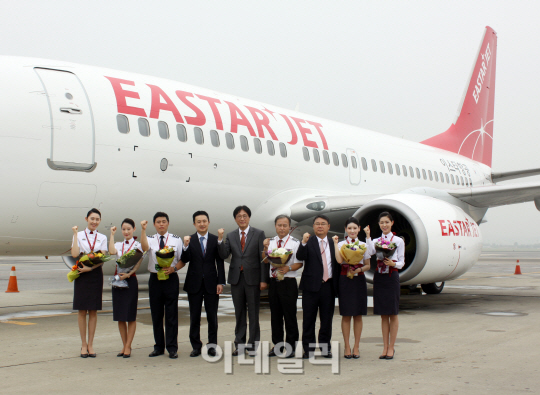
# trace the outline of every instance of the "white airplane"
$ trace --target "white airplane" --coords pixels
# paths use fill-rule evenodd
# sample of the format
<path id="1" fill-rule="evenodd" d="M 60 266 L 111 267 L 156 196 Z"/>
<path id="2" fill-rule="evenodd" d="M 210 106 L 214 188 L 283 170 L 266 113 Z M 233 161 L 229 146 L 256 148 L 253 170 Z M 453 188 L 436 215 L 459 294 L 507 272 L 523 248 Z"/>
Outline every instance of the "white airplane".
<path id="1" fill-rule="evenodd" d="M 456 120 L 448 130 L 419 144 L 272 106 L 164 79 L 102 68 L 34 58 L 0 57 L 0 142 L 3 192 L 0 207 L 0 254 L 5 256 L 60 255 L 71 247 L 71 226 L 85 227 L 83 218 L 89 208 L 98 207 L 103 215 L 100 231 L 108 235 L 108 229 L 128 216 L 136 221 L 151 219 L 156 210 L 170 214 L 170 231 L 182 236 L 193 233 L 192 213 L 201 209 L 209 212 L 213 230 L 236 228 L 231 211 L 241 203 L 252 208 L 252 225 L 264 229 L 267 235 L 274 235 L 274 217 L 286 213 L 293 219 L 293 235 L 299 237 L 311 228 L 313 216 L 324 213 L 331 219 L 332 233 L 342 235 L 345 218 L 357 216 L 362 226 L 370 225 L 374 236 L 378 236 L 377 215 L 386 209 L 395 215 L 394 231 L 406 241 L 406 266 L 399 272 L 402 285 L 420 284 L 427 293 L 439 293 L 446 281 L 457 278 L 473 266 L 481 254 L 482 240 L 479 225 L 489 207 L 534 200 L 539 208 L 540 184 L 499 185 L 495 182 L 540 174 L 540 168 L 499 174 L 491 171 L 497 33 L 487 26 Z M 374 273 L 367 272 L 369 282 Z"/>

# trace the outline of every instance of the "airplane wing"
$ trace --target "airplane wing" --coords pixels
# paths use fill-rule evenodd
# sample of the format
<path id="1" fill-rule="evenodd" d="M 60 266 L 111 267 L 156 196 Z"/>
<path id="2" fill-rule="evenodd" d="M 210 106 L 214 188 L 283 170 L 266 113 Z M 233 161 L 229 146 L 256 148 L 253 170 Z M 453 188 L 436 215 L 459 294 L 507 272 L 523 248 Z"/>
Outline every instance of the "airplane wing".
<path id="1" fill-rule="evenodd" d="M 540 210 L 540 183 L 531 183 L 529 184 L 495 185 L 474 187 L 460 190 L 447 190 L 449 194 L 475 207 L 494 207 L 511 204 L 521 203 L 531 201 L 535 201 L 536 208 Z"/>
<path id="2" fill-rule="evenodd" d="M 534 176 L 540 174 L 540 168 L 533 169 L 528 169 L 515 171 L 501 172 L 492 172 L 491 177 L 493 182 L 497 182 L 526 177 Z"/>

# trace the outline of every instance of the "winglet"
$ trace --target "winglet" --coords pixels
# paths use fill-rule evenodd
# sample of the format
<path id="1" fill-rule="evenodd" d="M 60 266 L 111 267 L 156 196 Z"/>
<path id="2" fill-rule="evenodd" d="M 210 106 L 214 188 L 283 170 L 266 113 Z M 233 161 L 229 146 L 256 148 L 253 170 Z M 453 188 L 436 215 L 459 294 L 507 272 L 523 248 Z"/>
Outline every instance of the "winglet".
<path id="1" fill-rule="evenodd" d="M 497 37 L 496 32 L 487 25 L 477 58 L 472 71 L 469 84 L 465 91 L 458 112 L 458 117 L 448 130 L 421 142 L 424 144 L 460 154 L 491 167 L 492 161 L 493 128 L 495 84 L 496 64 L 496 53 Z"/>

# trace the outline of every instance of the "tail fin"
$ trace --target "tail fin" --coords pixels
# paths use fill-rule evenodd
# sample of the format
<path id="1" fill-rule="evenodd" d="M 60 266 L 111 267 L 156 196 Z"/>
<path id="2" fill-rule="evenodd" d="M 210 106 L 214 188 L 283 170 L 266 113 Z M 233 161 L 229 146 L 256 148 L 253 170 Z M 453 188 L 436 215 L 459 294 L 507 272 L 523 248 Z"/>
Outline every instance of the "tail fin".
<path id="1" fill-rule="evenodd" d="M 497 36 L 493 29 L 487 26 L 472 73 L 469 84 L 464 94 L 457 118 L 447 131 L 423 141 L 422 143 L 434 147 L 457 153 L 485 164 L 491 168 L 492 161 L 493 129 L 494 104 L 496 63 L 496 52 Z"/>

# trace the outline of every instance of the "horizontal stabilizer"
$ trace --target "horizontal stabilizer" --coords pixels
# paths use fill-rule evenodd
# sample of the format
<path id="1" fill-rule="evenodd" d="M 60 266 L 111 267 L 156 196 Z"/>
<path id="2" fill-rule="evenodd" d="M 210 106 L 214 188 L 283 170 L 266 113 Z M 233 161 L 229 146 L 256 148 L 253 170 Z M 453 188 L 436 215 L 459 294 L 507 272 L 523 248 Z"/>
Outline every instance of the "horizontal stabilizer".
<path id="1" fill-rule="evenodd" d="M 496 185 L 472 187 L 460 190 L 448 190 L 447 192 L 451 195 L 473 206 L 486 208 L 531 201 L 540 198 L 540 183 L 533 183 L 529 184 Z"/>
<path id="2" fill-rule="evenodd" d="M 540 167 L 535 169 L 530 169 L 514 171 L 492 173 L 491 177 L 493 182 L 497 182 L 527 177 L 533 176 L 540 175 Z"/>

